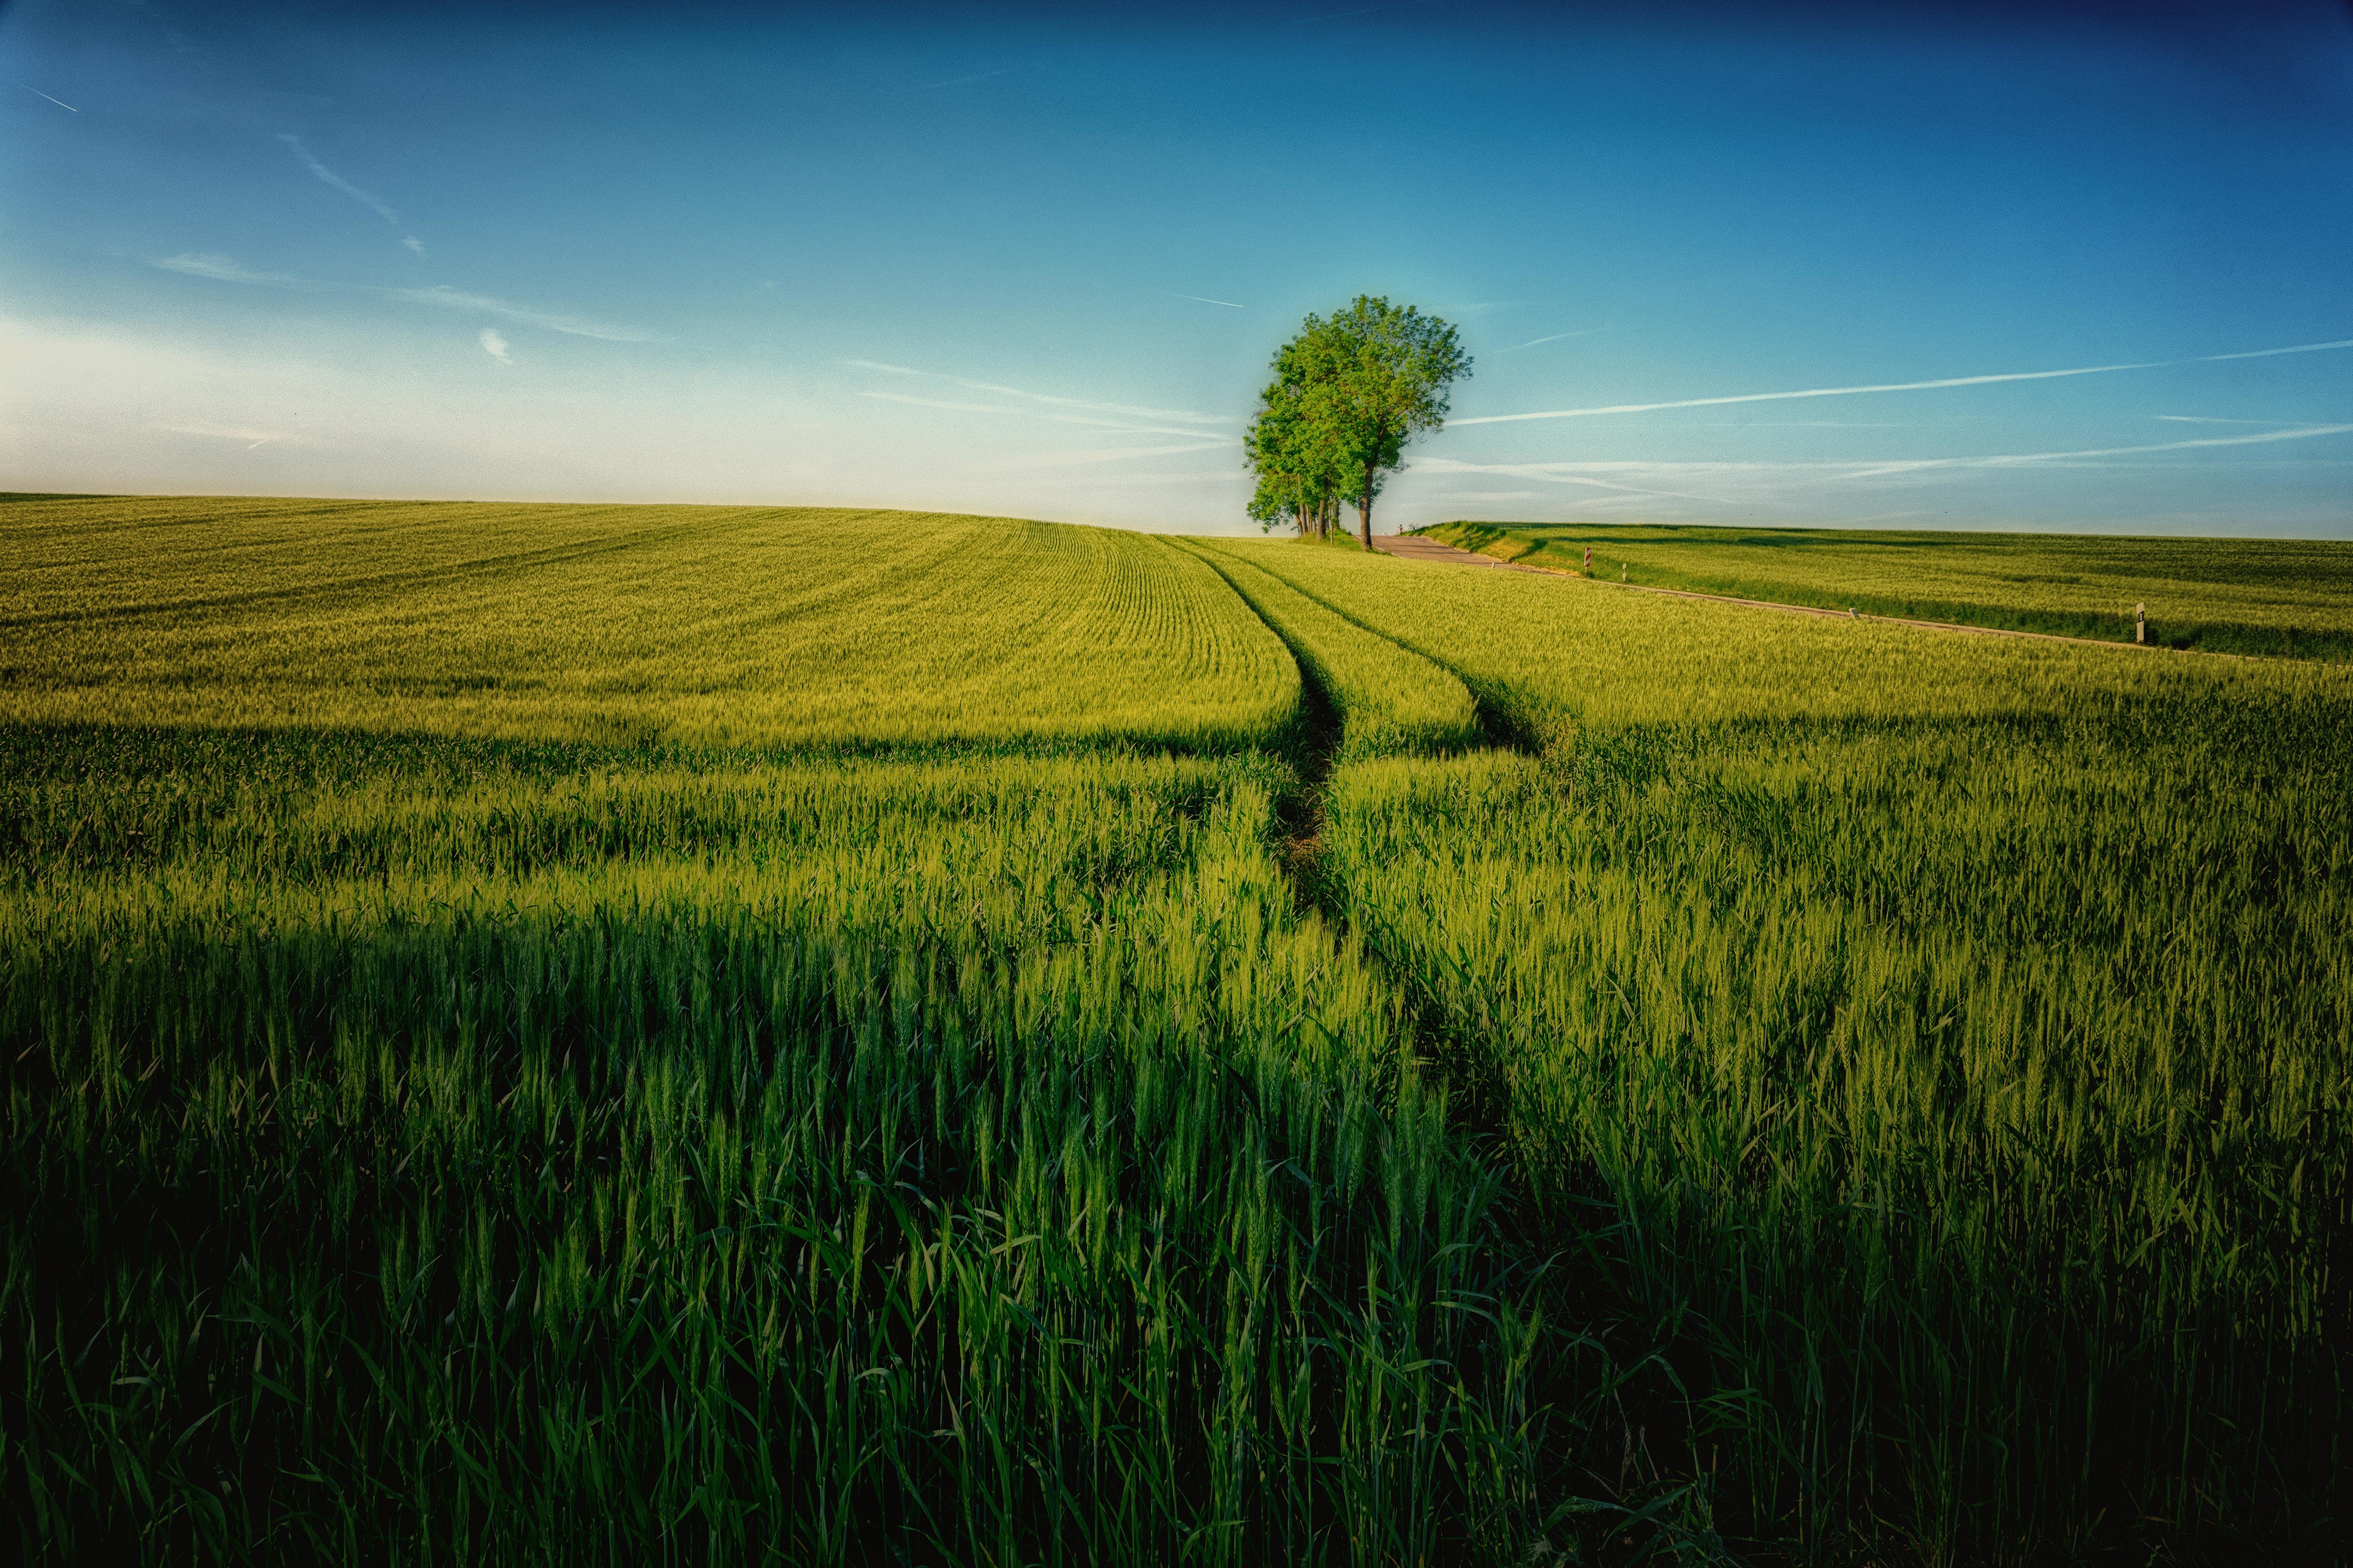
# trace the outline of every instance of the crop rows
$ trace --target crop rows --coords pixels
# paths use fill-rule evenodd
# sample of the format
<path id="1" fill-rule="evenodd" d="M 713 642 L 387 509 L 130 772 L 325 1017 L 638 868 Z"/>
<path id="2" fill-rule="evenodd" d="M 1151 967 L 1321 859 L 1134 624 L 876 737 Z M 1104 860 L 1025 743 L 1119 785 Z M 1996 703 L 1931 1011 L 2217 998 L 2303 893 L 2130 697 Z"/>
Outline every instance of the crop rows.
<path id="1" fill-rule="evenodd" d="M 1343 767 L 1325 795 L 1323 870 L 1379 950 L 1436 1005 L 1478 1074 L 1524 1192 L 1569 1230 L 1606 1194 L 1628 1312 L 1680 1326 L 1694 1444 L 1721 1456 L 1725 1525 L 1820 1546 L 1860 1537 L 1949 1562 L 2091 1549 L 2104 1509 L 2189 1522 L 2325 1531 L 2343 1430 L 2348 1097 L 2353 1086 L 2353 813 L 2340 782 L 2353 759 L 2353 689 L 2338 673 L 2006 644 L 1643 599 L 1555 579 L 1394 570 L 1301 552 L 1281 570 L 1340 610 L 1451 663 L 1534 740 L 1533 753 Z"/>
<path id="2" fill-rule="evenodd" d="M 265 786 L 224 796 L 215 757 L 162 742 L 117 768 L 102 731 L 79 735 L 12 814 L 6 1258 L 8 1486 L 27 1554 L 574 1558 L 641 1542 L 678 1558 L 1012 1562 L 1345 1560 L 1351 1541 L 1406 1561 L 1518 1504 L 1510 1410 L 1533 1330 L 1510 1306 L 1484 1216 L 1494 1194 L 1402 1049 L 1398 1001 L 1341 935 L 1301 915 L 1266 848 L 1278 769 L 1247 759 L 802 764 L 720 772 L 498 771 L 459 784 L 422 764 L 345 773 L 299 736 L 264 746 Z"/>
<path id="3" fill-rule="evenodd" d="M 1482 742 L 1472 700 L 1460 679 L 1446 668 L 1389 639 L 1356 626 L 1253 563 L 1261 552 L 1273 550 L 1272 561 L 1295 552 L 1292 547 L 1216 542 L 1190 545 L 1218 570 L 1233 589 L 1285 640 L 1308 677 L 1324 690 L 1337 710 L 1341 733 L 1333 761 L 1354 760 L 1386 754 L 1460 750 Z"/>
<path id="4" fill-rule="evenodd" d="M 0 533 L 0 617 L 11 636 L 0 718 L 17 722 L 321 727 L 695 747 L 840 747 L 1015 739 L 1115 740 L 1214 748 L 1263 741 L 1296 711 L 1297 674 L 1282 647 L 1203 564 L 1136 534 L 994 519 L 806 510 L 142 500 L 13 502 Z"/>
<path id="5" fill-rule="evenodd" d="M 1155 539 L 995 520 L 752 510 L 88 500 L 1 506 L 0 1150 L 13 1202 L 0 1242 L 0 1531 L 26 1560 L 1420 1563 L 1646 1560 L 1975 1563 L 2263 1548 L 2328 1557 L 2344 1474 L 2353 1040 L 2353 684 L 2343 670 L 1965 637 L 1668 600 L 1535 575 L 1423 568 L 1331 548 Z"/>
<path id="6" fill-rule="evenodd" d="M 1444 542 L 1559 571 L 1581 571 L 1589 547 L 1596 574 L 1639 584 L 1879 615 L 2126 642 L 2134 640 L 2136 608 L 2146 605 L 2152 641 L 2180 648 L 2343 661 L 2353 658 L 2353 563 L 2340 542 L 2272 539 L 2203 539 L 1681 526 L 1449 523 L 1430 531 Z"/>

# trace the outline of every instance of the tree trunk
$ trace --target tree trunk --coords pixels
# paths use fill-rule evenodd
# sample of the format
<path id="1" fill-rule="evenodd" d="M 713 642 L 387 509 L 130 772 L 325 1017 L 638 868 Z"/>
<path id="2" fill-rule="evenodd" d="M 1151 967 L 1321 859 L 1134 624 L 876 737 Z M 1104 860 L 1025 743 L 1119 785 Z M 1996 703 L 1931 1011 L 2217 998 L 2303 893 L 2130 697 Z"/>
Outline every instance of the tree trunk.
<path id="1" fill-rule="evenodd" d="M 1364 488 L 1356 506 L 1359 512 L 1359 542 L 1362 548 L 1368 552 L 1372 550 L 1371 517 L 1372 513 L 1375 470 L 1369 464 L 1366 469 Z"/>

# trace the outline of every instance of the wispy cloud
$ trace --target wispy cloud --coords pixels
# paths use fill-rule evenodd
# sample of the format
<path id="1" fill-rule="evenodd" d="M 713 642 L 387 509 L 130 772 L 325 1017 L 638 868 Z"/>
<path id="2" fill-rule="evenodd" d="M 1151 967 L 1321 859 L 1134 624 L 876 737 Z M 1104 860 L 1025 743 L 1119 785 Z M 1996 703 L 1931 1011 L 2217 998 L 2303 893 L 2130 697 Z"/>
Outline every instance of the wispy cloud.
<path id="1" fill-rule="evenodd" d="M 131 8 L 145 16 L 160 29 L 176 52 L 185 55 L 199 56 L 205 53 L 202 47 L 184 31 L 174 26 L 150 0 L 129 0 Z"/>
<path id="2" fill-rule="evenodd" d="M 1160 419 L 1214 426 L 1233 423 L 1233 416 L 1141 405 L 1136 405 L 1038 393 L 1008 385 L 983 382 L 864 360 L 853 359 L 841 362 L 847 366 L 922 377 L 962 388 L 1023 399 L 1053 407 L 1086 410 L 1132 418 Z"/>
<path id="3" fill-rule="evenodd" d="M 2353 423 L 2301 426 L 2242 436 L 2199 438 L 2165 443 L 2077 450 L 1947 458 L 1910 459 L 1856 466 L 1846 477 L 1853 479 L 1868 479 L 1943 468 L 1998 468 L 2086 460 L 2214 447 L 2236 447 L 2316 437 L 2353 432 Z"/>
<path id="4" fill-rule="evenodd" d="M 225 256 L 185 254 L 148 262 L 156 268 L 221 281 L 303 290 L 338 290 L 486 315 L 565 334 L 617 342 L 665 343 L 670 341 L 661 334 L 564 314 L 535 310 L 493 297 L 455 289 L 446 285 L 425 288 L 382 288 L 334 285 L 290 275 L 255 271 Z"/>
<path id="5" fill-rule="evenodd" d="M 26 85 L 26 89 L 61 108 L 76 113 L 79 112 L 77 108 L 39 90 Z"/>
<path id="6" fill-rule="evenodd" d="M 1514 345 L 1500 352 L 1507 353 L 1554 342 L 1596 333 L 1608 329 L 1601 327 L 1596 327 L 1553 334 Z"/>
<path id="7" fill-rule="evenodd" d="M 220 281 L 272 287 L 299 289 L 319 287 L 302 279 L 282 274 L 262 272 L 246 268 L 228 257 L 214 254 L 184 254 L 151 260 L 149 264 L 158 268 Z"/>
<path id="8" fill-rule="evenodd" d="M 876 391 L 862 391 L 857 395 L 869 399 L 952 411 L 1029 416 L 1032 411 L 1008 407 L 1001 405 L 987 405 Z"/>
<path id="9" fill-rule="evenodd" d="M 387 298 L 453 310 L 487 314 L 561 333 L 607 342 L 663 342 L 669 341 L 659 334 L 590 320 L 534 310 L 489 296 L 458 290 L 444 285 L 423 289 L 391 289 L 379 290 Z"/>
<path id="10" fill-rule="evenodd" d="M 282 433 L 225 426 L 205 421 L 190 421 L 186 423 L 157 425 L 154 428 L 172 433 L 192 435 L 245 443 L 248 451 L 262 445 L 287 438 Z"/>
<path id="11" fill-rule="evenodd" d="M 1242 305 L 1233 302 L 1166 290 L 1156 290 L 1167 297 L 1238 310 L 1246 309 Z"/>
<path id="12" fill-rule="evenodd" d="M 1340 19 L 1405 8 L 1421 3 L 1421 0 L 1389 0 L 1389 3 L 1314 15 L 1293 19 L 1293 25 L 1302 25 L 1326 20 Z"/>
<path id="13" fill-rule="evenodd" d="M 298 136 L 281 132 L 280 141 L 290 147 L 305 168 L 322 182 L 347 195 L 375 212 L 400 235 L 402 244 L 419 257 L 425 253 L 423 244 L 403 226 L 396 210 L 373 195 L 362 189 L 331 170 L 313 155 Z"/>
<path id="14" fill-rule="evenodd" d="M 1945 458 L 1859 460 L 1604 460 L 1521 463 L 1474 463 L 1442 458 L 1423 458 L 1416 468 L 1430 473 L 1493 475 L 1609 492 L 1603 496 L 1565 503 L 1578 508 L 1615 505 L 1620 500 L 1670 499 L 1746 507 L 1803 504 L 1819 508 L 1825 494 L 1853 483 L 1956 480 L 1965 476 L 2040 467 L 2128 467 L 2133 459 L 2197 450 L 2245 447 L 2353 433 L 2353 424 L 2329 424 L 2242 435 L 2103 447 Z"/>
<path id="15" fill-rule="evenodd" d="M 1199 439 L 1213 437 L 1214 432 L 1143 425 L 1087 416 L 1058 414 L 1034 408 L 923 397 L 911 395 L 863 390 L 859 396 L 879 401 L 951 411 L 1007 416 L 1094 428 L 1125 434 L 1155 434 L 1186 437 Z"/>
<path id="16" fill-rule="evenodd" d="M 1820 397 L 1971 386 L 2001 383 L 2046 380 L 2134 370 L 2160 368 L 2353 348 L 2353 338 L 2277 348 L 2152 362 L 2138 362 L 2043 371 L 1951 377 L 1896 384 L 1879 384 L 1752 394 L 1640 404 L 1614 405 L 1452 420 L 1454 426 L 1655 411 L 1659 410 Z"/>
<path id="17" fill-rule="evenodd" d="M 1008 74 L 1017 68 L 1001 68 L 992 70 L 946 79 L 920 85 L 914 90 L 926 91 L 978 82 Z"/>
<path id="18" fill-rule="evenodd" d="M 1228 449 L 1226 442 L 1201 444 L 1113 448 L 1041 454 L 1017 461 L 1015 467 L 1059 468 L 1184 453 Z"/>
<path id="19" fill-rule="evenodd" d="M 512 367 L 514 362 L 510 356 L 510 346 L 506 339 L 494 328 L 483 327 L 478 334 L 478 342 L 484 351 L 501 365 Z"/>
<path id="20" fill-rule="evenodd" d="M 1424 458 L 1414 466 L 1423 471 L 1451 473 L 1491 473 L 1555 484 L 1598 489 L 1631 495 L 1734 504 L 1728 498 L 1636 485 L 1595 477 L 1592 470 L 1648 472 L 1680 468 L 1713 468 L 1718 465 L 1683 465 L 1629 462 L 1480 464 L 1442 458 Z"/>

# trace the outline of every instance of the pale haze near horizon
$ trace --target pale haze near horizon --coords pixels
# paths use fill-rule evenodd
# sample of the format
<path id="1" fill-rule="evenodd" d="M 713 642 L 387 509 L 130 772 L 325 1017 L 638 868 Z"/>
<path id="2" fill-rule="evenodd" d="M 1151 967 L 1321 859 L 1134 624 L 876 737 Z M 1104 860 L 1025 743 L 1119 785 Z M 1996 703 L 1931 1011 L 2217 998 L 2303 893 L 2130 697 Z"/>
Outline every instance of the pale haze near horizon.
<path id="1" fill-rule="evenodd" d="M 810 12 L 202 7 L 25 0 L 0 17 L 0 489 L 896 506 L 1202 531 L 1250 531 L 1238 442 L 1270 353 L 1308 311 L 1380 293 L 1454 321 L 1477 363 L 1448 430 L 1418 445 L 1375 514 L 1384 532 L 1448 518 L 2353 535 L 2353 22 L 2341 5 L 2158 14 L 1984 12 L 1898 26 L 1857 10 L 1640 12 L 1570 25 L 1518 12 L 1400 5 L 1127 20 L 1100 10 L 864 20 Z"/>

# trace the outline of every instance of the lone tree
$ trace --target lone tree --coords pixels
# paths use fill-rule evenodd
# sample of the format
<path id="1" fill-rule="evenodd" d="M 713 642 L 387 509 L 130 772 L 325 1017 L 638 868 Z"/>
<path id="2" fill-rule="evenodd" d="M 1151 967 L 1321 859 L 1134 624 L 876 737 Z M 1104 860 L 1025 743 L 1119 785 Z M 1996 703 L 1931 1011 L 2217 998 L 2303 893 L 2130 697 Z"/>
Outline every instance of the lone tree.
<path id="1" fill-rule="evenodd" d="M 1359 510 L 1359 542 L 1370 548 L 1372 506 L 1387 474 L 1402 468 L 1402 449 L 1411 437 L 1443 426 L 1451 383 L 1471 374 L 1471 358 L 1461 349 L 1454 327 L 1413 307 L 1395 308 L 1385 298 L 1360 297 L 1327 320 L 1310 314 L 1299 333 L 1273 355 L 1274 381 L 1265 389 L 1245 439 L 1245 453 L 1260 481 L 1249 512 L 1265 527 L 1289 516 L 1303 535 L 1329 535 L 1344 496 Z"/>

